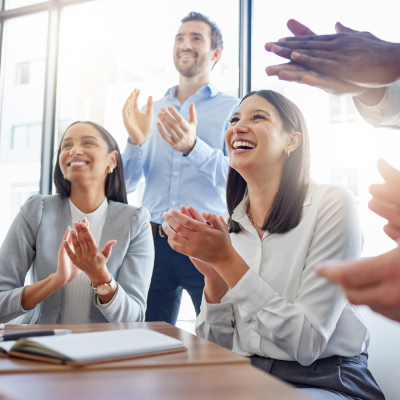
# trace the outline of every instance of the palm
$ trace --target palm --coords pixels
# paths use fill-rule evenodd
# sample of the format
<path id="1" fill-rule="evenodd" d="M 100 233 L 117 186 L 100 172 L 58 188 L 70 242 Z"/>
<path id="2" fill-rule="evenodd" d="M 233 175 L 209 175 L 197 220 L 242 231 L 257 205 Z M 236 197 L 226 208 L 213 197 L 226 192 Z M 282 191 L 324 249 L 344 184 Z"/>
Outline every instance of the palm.
<path id="1" fill-rule="evenodd" d="M 125 104 L 122 112 L 123 116 L 123 122 L 133 144 L 138 145 L 143 144 L 147 139 L 153 125 L 153 117 L 152 100 L 150 96 L 147 102 L 147 108 L 146 113 L 142 113 L 139 109 L 138 104 L 138 99 L 140 92 L 139 90 L 135 89 L 128 98 Z"/>

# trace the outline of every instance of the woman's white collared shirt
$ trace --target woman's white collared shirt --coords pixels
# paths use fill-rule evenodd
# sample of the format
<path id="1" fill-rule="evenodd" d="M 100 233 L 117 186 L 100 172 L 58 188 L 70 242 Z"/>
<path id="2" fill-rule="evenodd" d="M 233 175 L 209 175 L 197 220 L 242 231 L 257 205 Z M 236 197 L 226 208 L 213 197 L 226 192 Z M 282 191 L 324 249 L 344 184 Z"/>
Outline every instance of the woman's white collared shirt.
<path id="1" fill-rule="evenodd" d="M 297 362 L 307 366 L 317 359 L 334 355 L 351 356 L 359 354 L 368 347 L 369 332 L 358 309 L 347 301 L 339 286 L 330 283 L 316 274 L 315 267 L 321 261 L 331 259 L 358 259 L 361 253 L 363 241 L 355 199 L 347 188 L 310 183 L 304 203 L 301 221 L 297 227 L 284 234 L 265 234 L 261 240 L 247 217 L 248 198 L 244 199 L 234 211 L 232 218 L 242 226 L 242 232 L 230 235 L 234 247 L 250 268 L 233 289 L 229 289 L 219 304 L 208 304 L 203 293 L 201 311 L 196 322 L 196 334 L 230 349 L 244 356 L 256 355 Z M 227 212 L 223 217 L 228 218 Z"/>

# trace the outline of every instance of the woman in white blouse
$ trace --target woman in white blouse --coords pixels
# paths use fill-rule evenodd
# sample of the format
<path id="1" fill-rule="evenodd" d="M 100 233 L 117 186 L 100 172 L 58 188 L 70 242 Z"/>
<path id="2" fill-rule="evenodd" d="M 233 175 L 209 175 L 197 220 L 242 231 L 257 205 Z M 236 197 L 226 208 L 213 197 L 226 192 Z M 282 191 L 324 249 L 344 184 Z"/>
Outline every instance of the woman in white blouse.
<path id="1" fill-rule="evenodd" d="M 0 250 L 0 322 L 31 323 L 131 322 L 144 320 L 147 295 L 153 268 L 154 250 L 149 214 L 146 209 L 128 206 L 121 155 L 116 141 L 104 128 L 92 122 L 78 122 L 71 125 L 64 134 L 59 145 L 54 173 L 54 180 L 58 195 L 49 196 L 36 195 L 27 200 L 11 226 Z M 30 269 L 33 283 L 25 287 L 24 282 Z"/>
<path id="2" fill-rule="evenodd" d="M 230 162 L 227 189 L 228 212 L 220 217 L 205 212 L 201 214 L 192 207 L 181 207 L 182 213 L 172 210 L 164 214 L 167 222 L 163 227 L 172 248 L 191 257 L 194 264 L 205 275 L 205 286 L 201 311 L 197 319 L 196 332 L 200 336 L 251 358 L 252 364 L 296 386 L 301 390 L 318 399 L 384 399 L 383 395 L 367 367 L 367 352 L 369 333 L 357 308 L 347 302 L 340 289 L 315 273 L 315 265 L 322 260 L 359 258 L 363 242 L 354 196 L 345 188 L 311 183 L 309 177 L 309 144 L 306 124 L 300 110 L 290 100 L 273 91 L 256 91 L 248 94 L 242 101 L 225 135 L 225 140 Z"/>

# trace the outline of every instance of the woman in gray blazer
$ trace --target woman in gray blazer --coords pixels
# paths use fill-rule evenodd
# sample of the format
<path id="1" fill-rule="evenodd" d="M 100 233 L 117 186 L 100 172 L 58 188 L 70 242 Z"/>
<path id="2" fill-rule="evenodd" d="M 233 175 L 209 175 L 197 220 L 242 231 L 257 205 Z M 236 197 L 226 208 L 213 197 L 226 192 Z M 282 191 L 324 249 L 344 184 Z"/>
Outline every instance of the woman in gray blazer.
<path id="1" fill-rule="evenodd" d="M 0 250 L 0 322 L 9 322 L 25 324 L 46 323 L 125 322 L 144 321 L 147 295 L 153 268 L 154 251 L 149 212 L 144 208 L 128 206 L 120 151 L 114 138 L 103 127 L 91 122 L 76 122 L 66 130 L 59 145 L 54 173 L 54 180 L 58 195 L 49 196 L 36 195 L 27 200 L 12 224 Z M 23 286 L 29 270 L 32 281 L 31 285 Z"/>

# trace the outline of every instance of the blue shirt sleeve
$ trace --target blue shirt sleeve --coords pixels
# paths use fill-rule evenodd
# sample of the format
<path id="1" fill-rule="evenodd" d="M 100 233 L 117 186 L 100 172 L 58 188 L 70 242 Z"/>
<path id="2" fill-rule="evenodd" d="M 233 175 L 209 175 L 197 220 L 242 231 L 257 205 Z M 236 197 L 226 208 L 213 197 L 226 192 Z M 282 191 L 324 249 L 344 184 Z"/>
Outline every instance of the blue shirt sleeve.
<path id="1" fill-rule="evenodd" d="M 143 174 L 143 153 L 146 148 L 146 142 L 141 146 L 134 145 L 130 143 L 128 138 L 127 144 L 122 154 L 122 160 L 124 168 L 125 181 L 127 193 L 133 192 L 136 188 Z"/>

